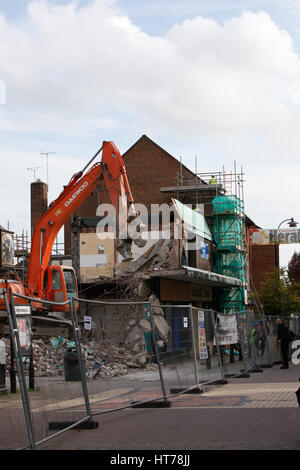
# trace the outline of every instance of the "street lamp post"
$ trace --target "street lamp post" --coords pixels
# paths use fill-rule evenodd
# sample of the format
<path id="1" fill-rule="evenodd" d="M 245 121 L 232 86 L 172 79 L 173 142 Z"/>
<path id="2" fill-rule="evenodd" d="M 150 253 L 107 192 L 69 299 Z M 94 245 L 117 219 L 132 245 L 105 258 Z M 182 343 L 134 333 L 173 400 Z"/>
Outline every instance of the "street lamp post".
<path id="1" fill-rule="evenodd" d="M 293 217 L 291 217 L 291 218 L 283 220 L 278 226 L 277 231 L 278 231 L 280 227 L 283 223 L 288 222 L 289 227 L 292 228 L 296 227 L 299 223 L 295 221 Z M 279 250 L 278 233 L 277 236 L 277 242 L 275 246 L 275 264 L 279 269 Z M 278 250 L 278 254 L 277 256 L 277 252 Z"/>
<path id="2" fill-rule="evenodd" d="M 292 218 L 283 220 L 279 225 L 277 230 L 279 230 L 280 226 L 285 222 L 288 222 L 289 221 L 288 225 L 292 228 L 297 226 L 298 224 L 299 223 L 295 221 L 293 217 Z"/>
<path id="3" fill-rule="evenodd" d="M 288 222 L 289 227 L 292 228 L 296 227 L 299 223 L 295 221 L 293 217 L 291 217 L 291 218 L 283 220 L 278 226 L 277 231 L 277 233 L 280 227 L 283 223 Z M 275 264 L 278 269 L 280 269 L 279 262 L 279 249 L 278 232 L 277 235 L 277 241 L 275 245 Z M 280 315 L 281 313 L 281 297 L 279 297 L 280 311 Z M 280 276 L 280 270 L 279 272 L 279 278 Z M 277 254 L 278 252 L 278 256 Z"/>

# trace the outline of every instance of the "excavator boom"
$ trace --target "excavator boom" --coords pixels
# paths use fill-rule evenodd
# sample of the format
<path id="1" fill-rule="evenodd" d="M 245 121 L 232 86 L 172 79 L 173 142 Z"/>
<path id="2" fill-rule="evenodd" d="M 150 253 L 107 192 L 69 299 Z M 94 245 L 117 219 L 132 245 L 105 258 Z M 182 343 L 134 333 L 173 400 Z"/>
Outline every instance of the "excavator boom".
<path id="1" fill-rule="evenodd" d="M 99 178 L 103 178 L 110 196 L 111 201 L 115 208 L 117 215 L 119 212 L 119 201 L 127 197 L 130 204 L 133 204 L 133 198 L 130 189 L 123 160 L 117 148 L 113 142 L 103 142 L 101 162 L 96 163 L 85 173 L 86 167 L 81 171 L 73 175 L 69 183 L 55 201 L 51 203 L 48 209 L 36 226 L 33 235 L 27 277 L 26 287 L 36 296 L 41 296 L 43 289 L 43 274 L 49 263 L 52 250 L 56 237 L 60 229 L 94 189 Z M 101 152 L 99 150 L 93 159 Z"/>
<path id="2" fill-rule="evenodd" d="M 57 312 L 69 312 L 69 301 L 74 297 L 78 296 L 75 272 L 73 267 L 49 265 L 53 245 L 60 229 L 94 189 L 99 179 L 103 179 L 117 216 L 127 207 L 127 200 L 131 206 L 127 214 L 127 223 L 138 216 L 134 209 L 133 200 L 129 185 L 123 160 L 117 148 L 113 142 L 104 142 L 101 148 L 81 171 L 74 174 L 67 185 L 56 200 L 52 202 L 37 224 L 33 233 L 26 281 L 24 286 L 15 273 L 9 273 L 5 279 L 0 281 L 0 310 L 5 310 L 4 292 L 8 290 L 8 295 L 15 293 L 36 298 L 38 300 L 32 304 L 37 311 L 46 310 L 40 300 L 49 300 L 60 304 L 48 308 Z M 117 249 L 125 258 L 130 253 L 132 240 L 128 238 L 118 245 Z M 101 161 L 93 164 L 87 171 L 87 169 L 102 151 Z M 141 237 L 140 240 L 134 240 L 138 246 L 143 246 L 144 242 Z M 18 298 L 18 303 L 27 303 L 25 299 Z"/>

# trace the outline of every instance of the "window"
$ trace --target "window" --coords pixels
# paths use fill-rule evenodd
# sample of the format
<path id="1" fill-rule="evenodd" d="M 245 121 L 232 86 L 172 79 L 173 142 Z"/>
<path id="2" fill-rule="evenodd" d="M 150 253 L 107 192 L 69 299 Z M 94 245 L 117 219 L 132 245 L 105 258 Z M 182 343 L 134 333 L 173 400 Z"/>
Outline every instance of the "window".
<path id="1" fill-rule="evenodd" d="M 57 290 L 62 289 L 61 278 L 60 279 L 60 274 L 58 270 L 53 270 L 52 273 L 52 289 L 53 289 Z"/>
<path id="2" fill-rule="evenodd" d="M 66 285 L 66 288 L 67 292 L 71 293 L 75 293 L 76 291 L 74 275 L 73 271 L 68 270 L 64 270 L 63 272 Z"/>
<path id="3" fill-rule="evenodd" d="M 48 271 L 46 270 L 44 274 L 43 284 L 43 288 L 45 291 L 48 287 Z"/>

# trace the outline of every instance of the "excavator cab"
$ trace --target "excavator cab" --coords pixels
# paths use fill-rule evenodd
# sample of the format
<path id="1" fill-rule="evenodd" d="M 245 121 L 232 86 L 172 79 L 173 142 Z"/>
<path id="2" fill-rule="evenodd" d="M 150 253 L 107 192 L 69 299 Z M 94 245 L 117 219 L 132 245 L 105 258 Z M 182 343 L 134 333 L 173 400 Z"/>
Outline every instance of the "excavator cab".
<path id="1" fill-rule="evenodd" d="M 75 272 L 73 268 L 69 266 L 49 265 L 45 271 L 43 283 L 43 290 L 45 294 L 45 298 L 53 302 L 62 303 L 71 300 L 74 298 L 78 297 L 78 290 Z M 69 305 L 59 306 L 51 306 L 50 310 L 52 311 L 67 312 L 71 311 Z"/>

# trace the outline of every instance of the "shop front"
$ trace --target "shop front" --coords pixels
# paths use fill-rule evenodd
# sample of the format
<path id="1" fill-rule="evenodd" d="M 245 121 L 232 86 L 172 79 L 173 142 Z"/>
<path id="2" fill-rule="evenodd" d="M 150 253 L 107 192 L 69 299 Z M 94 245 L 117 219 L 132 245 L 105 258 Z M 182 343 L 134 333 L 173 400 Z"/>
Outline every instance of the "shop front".
<path id="1" fill-rule="evenodd" d="M 165 353 L 174 352 L 182 352 L 191 350 L 191 327 L 190 305 L 201 310 L 213 309 L 214 303 L 214 296 L 218 295 L 218 288 L 226 286 L 240 286 L 240 279 L 230 278 L 215 273 L 187 267 L 173 272 L 167 272 L 153 273 L 152 277 L 155 278 L 156 294 L 159 299 L 164 312 L 164 316 L 170 328 L 169 340 L 164 349 Z"/>

